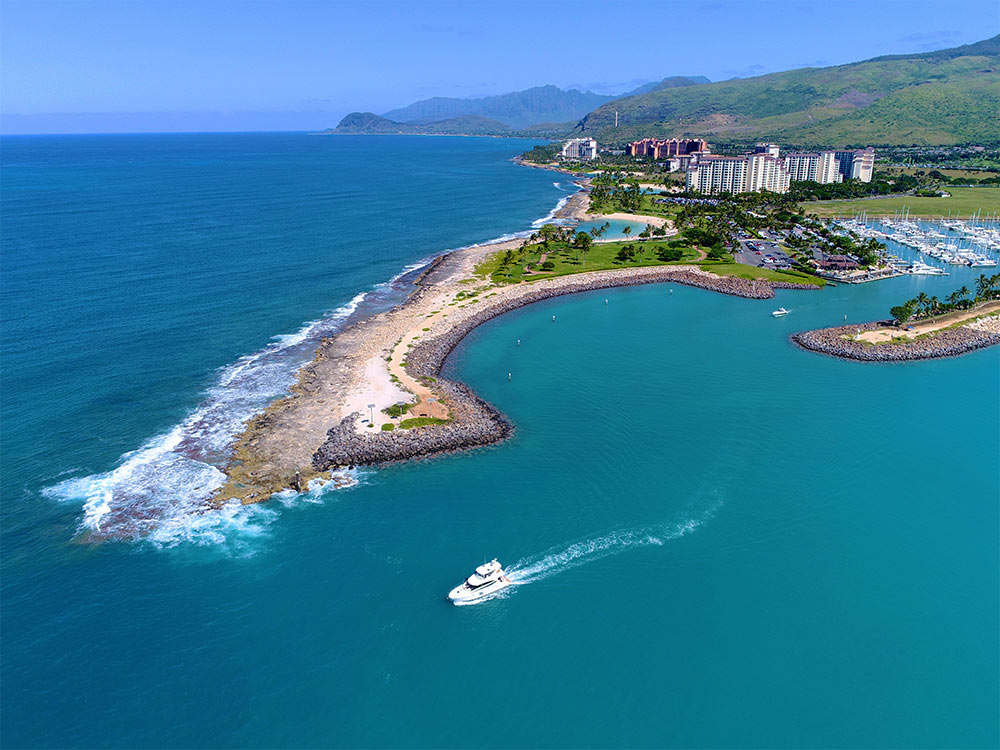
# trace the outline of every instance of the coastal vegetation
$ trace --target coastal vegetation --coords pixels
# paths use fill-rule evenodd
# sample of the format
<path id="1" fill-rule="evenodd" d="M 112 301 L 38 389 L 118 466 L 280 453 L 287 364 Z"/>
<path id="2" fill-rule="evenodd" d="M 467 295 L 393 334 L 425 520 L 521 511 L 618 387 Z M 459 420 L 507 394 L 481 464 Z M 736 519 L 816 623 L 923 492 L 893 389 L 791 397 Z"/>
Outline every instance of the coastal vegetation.
<path id="1" fill-rule="evenodd" d="M 619 173 L 601 174 L 592 181 L 590 193 L 591 211 L 597 213 L 609 213 L 617 211 L 636 213 L 641 209 L 642 197 L 642 192 L 637 181 L 630 179 Z"/>
<path id="2" fill-rule="evenodd" d="M 538 164 L 547 164 L 554 161 L 558 156 L 560 152 L 560 144 L 556 143 L 538 144 L 528 151 L 522 154 L 522 158 L 530 162 Z"/>
<path id="3" fill-rule="evenodd" d="M 516 248 L 496 252 L 476 267 L 477 275 L 496 284 L 518 283 L 588 272 L 652 266 L 687 264 L 724 276 L 823 286 L 823 280 L 802 271 L 780 271 L 735 263 L 731 254 L 724 246 L 722 235 L 695 223 L 686 226 L 678 236 L 669 238 L 653 235 L 659 228 L 647 227 L 640 235 L 640 240 L 594 241 L 593 236 L 602 234 L 601 227 L 595 228 L 592 234 L 547 224 Z"/>
<path id="4" fill-rule="evenodd" d="M 970 216 L 975 212 L 980 210 L 985 214 L 1000 211 L 1000 187 L 954 187 L 946 189 L 950 197 L 926 197 L 907 195 L 854 200 L 837 200 L 809 202 L 806 206 L 808 212 L 821 217 L 845 216 L 864 211 L 871 215 L 891 215 L 898 210 L 909 209 L 911 217 L 937 218 L 958 215 Z"/>
<path id="5" fill-rule="evenodd" d="M 431 417 L 414 417 L 402 421 L 399 426 L 400 429 L 413 429 L 424 426 L 438 424 L 446 424 L 449 420 Z"/>
<path id="6" fill-rule="evenodd" d="M 913 320 L 924 320 L 958 310 L 968 310 L 979 304 L 1000 298 L 1000 273 L 989 276 L 981 274 L 976 281 L 974 293 L 966 285 L 953 292 L 942 301 L 935 296 L 930 296 L 922 292 L 915 297 L 900 305 L 892 307 L 889 312 L 896 324 L 901 325 Z"/>

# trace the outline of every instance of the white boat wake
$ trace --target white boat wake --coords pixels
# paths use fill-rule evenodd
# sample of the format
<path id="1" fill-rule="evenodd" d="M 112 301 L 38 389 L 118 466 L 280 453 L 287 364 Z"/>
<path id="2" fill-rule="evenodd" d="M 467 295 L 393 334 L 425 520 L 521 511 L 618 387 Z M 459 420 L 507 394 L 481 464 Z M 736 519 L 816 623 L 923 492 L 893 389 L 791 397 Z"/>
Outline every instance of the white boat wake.
<path id="1" fill-rule="evenodd" d="M 537 555 L 523 558 L 505 570 L 506 574 L 515 585 L 502 590 L 493 595 L 462 604 L 466 606 L 507 597 L 519 586 L 538 582 L 579 566 L 638 547 L 663 546 L 668 542 L 691 533 L 711 519 L 723 503 L 719 499 L 692 518 L 676 522 L 617 530 L 605 535 L 576 541 L 566 546 L 555 546 Z"/>

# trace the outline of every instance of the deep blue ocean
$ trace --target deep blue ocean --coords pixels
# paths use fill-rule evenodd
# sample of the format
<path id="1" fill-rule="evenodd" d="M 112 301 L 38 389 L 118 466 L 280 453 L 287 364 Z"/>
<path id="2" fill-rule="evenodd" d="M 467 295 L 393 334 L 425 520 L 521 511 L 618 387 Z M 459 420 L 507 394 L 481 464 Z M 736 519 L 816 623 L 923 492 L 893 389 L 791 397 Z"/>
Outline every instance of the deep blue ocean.
<path id="1" fill-rule="evenodd" d="M 5 137 L 2 146 L 2 503 L 0 507 L 0 743 L 4 747 L 996 747 L 1000 742 L 1000 349 L 929 362 L 885 366 L 845 362 L 798 350 L 787 339 L 796 330 L 878 317 L 921 290 L 941 297 L 978 276 L 975 269 L 811 292 L 782 290 L 775 301 L 747 301 L 680 286 L 656 285 L 562 297 L 511 313 L 474 331 L 446 367 L 507 413 L 517 426 L 513 440 L 489 449 L 357 472 L 355 485 L 208 516 L 193 512 L 241 420 L 284 390 L 321 335 L 402 298 L 407 270 L 443 250 L 529 229 L 573 189 L 563 176 L 511 163 L 531 142 L 494 139 L 243 134 Z M 496 555 L 522 581 L 506 597 L 455 609 L 444 595 L 479 563 Z"/>

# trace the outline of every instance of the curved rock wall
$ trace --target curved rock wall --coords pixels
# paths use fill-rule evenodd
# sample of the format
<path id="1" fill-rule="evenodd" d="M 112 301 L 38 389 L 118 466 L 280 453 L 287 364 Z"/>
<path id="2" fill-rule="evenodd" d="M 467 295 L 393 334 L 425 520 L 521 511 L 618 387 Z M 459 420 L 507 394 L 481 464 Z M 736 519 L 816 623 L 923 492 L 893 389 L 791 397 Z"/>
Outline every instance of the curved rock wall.
<path id="1" fill-rule="evenodd" d="M 1000 343 L 1000 333 L 973 329 L 968 326 L 944 330 L 928 337 L 903 343 L 888 343 L 870 344 L 842 338 L 846 335 L 852 335 L 858 330 L 873 330 L 881 327 L 877 322 L 859 326 L 844 326 L 803 332 L 791 335 L 791 340 L 800 346 L 811 351 L 852 360 L 874 362 L 902 362 L 960 355 Z"/>
<path id="2" fill-rule="evenodd" d="M 313 457 L 314 469 L 321 471 L 341 466 L 376 464 L 496 443 L 508 437 L 514 429 L 508 419 L 494 407 L 480 398 L 463 384 L 438 378 L 447 357 L 470 331 L 497 316 L 530 304 L 562 295 L 622 286 L 664 282 L 673 282 L 745 298 L 764 299 L 773 297 L 775 288 L 818 289 L 814 286 L 717 276 L 677 267 L 662 266 L 593 273 L 578 277 L 564 277 L 536 282 L 523 287 L 523 292 L 480 302 L 481 307 L 454 324 L 445 332 L 421 341 L 407 354 L 407 371 L 414 376 L 436 378 L 434 388 L 449 407 L 453 419 L 447 424 L 430 425 L 413 429 L 359 434 L 355 428 L 359 415 L 350 415 L 329 431 L 327 439 Z"/>

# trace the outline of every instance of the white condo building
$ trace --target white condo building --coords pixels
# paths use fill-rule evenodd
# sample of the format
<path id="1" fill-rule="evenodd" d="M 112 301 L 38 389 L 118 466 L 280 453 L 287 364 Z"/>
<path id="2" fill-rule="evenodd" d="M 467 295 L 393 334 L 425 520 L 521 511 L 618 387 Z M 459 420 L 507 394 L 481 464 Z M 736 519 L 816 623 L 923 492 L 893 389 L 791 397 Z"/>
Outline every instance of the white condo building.
<path id="1" fill-rule="evenodd" d="M 777 156 L 777 147 L 774 152 L 768 151 L 751 154 L 748 158 L 748 171 L 745 192 L 760 192 L 765 190 L 777 193 L 784 193 L 789 190 L 790 180 L 788 169 L 785 161 Z"/>
<path id="2" fill-rule="evenodd" d="M 866 183 L 871 181 L 874 168 L 875 150 L 870 147 L 865 149 L 846 151 L 836 151 L 835 154 L 838 161 L 838 169 L 843 179 L 855 179 Z"/>
<path id="3" fill-rule="evenodd" d="M 778 145 L 769 143 L 756 143 L 753 154 L 766 154 L 778 158 L 780 150 Z"/>
<path id="4" fill-rule="evenodd" d="M 710 155 L 701 157 L 689 167 L 686 173 L 686 190 L 709 194 L 769 191 L 779 193 L 787 192 L 789 188 L 789 174 L 783 160 L 766 151 L 743 156 L 722 156 Z"/>
<path id="5" fill-rule="evenodd" d="M 591 160 L 597 157 L 597 143 L 595 139 L 589 138 L 575 138 L 567 141 L 563 146 L 559 158 L 575 160 Z"/>
<path id="6" fill-rule="evenodd" d="M 839 161 L 834 151 L 825 151 L 820 153 L 793 153 L 785 156 L 791 181 L 814 181 L 824 184 L 838 182 L 842 180 L 839 170 Z"/>
<path id="7" fill-rule="evenodd" d="M 689 166 L 686 175 L 686 190 L 708 194 L 745 192 L 747 170 L 749 159 L 744 156 L 723 156 L 711 155 L 700 157 L 696 163 Z"/>
<path id="8" fill-rule="evenodd" d="M 751 154 L 740 156 L 726 156 L 706 154 L 693 154 L 686 172 L 686 190 L 709 194 L 771 191 L 777 193 L 789 192 L 791 181 L 813 181 L 825 184 L 840 182 L 845 179 L 857 179 L 863 182 L 871 182 L 875 154 L 872 148 L 854 151 L 825 151 L 817 153 L 793 153 L 781 158 L 778 146 L 767 143 L 758 143 Z"/>

